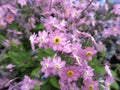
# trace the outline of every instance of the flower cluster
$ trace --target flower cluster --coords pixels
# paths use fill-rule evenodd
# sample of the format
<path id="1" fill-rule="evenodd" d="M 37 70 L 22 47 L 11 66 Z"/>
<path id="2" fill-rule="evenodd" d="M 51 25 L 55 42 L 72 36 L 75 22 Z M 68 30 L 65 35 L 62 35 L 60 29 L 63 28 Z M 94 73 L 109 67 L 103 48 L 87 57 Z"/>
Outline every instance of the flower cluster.
<path id="1" fill-rule="evenodd" d="M 0 63 L 2 63 L 0 66 L 0 89 L 17 90 L 79 90 L 110 90 L 111 88 L 120 89 L 116 81 L 120 81 L 118 75 L 120 65 L 116 64 L 115 67 L 113 63 L 112 73 L 110 70 L 112 66 L 110 67 L 112 61 L 111 58 L 115 55 L 119 60 L 119 56 L 120 50 L 119 51 L 120 41 L 120 0 L 0 0 L 0 53 Z M 115 85 L 112 84 L 115 82 Z M 113 74 L 115 73 L 115 77 Z"/>

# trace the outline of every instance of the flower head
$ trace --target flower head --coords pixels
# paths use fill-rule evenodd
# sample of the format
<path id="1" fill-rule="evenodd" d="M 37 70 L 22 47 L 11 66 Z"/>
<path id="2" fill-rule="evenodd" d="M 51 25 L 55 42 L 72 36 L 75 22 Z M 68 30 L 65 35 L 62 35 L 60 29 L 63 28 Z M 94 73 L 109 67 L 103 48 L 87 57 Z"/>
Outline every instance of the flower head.
<path id="1" fill-rule="evenodd" d="M 7 14 L 6 16 L 6 20 L 9 24 L 10 23 L 14 21 L 14 15 L 12 14 Z"/>
<path id="2" fill-rule="evenodd" d="M 86 60 L 92 60 L 92 57 L 98 52 L 92 47 L 86 47 L 88 48 L 84 49 L 85 53 L 85 56 Z"/>
<path id="3" fill-rule="evenodd" d="M 66 67 L 61 70 L 59 74 L 60 78 L 63 80 L 68 82 L 77 81 L 80 75 L 79 70 L 77 66 L 68 66 L 70 67 Z"/>
<path id="4" fill-rule="evenodd" d="M 63 48 L 66 44 L 67 46 L 67 37 L 66 39 L 65 34 L 57 30 L 55 31 L 49 35 L 50 40 L 49 42 L 50 44 L 48 45 L 52 48 L 54 49 L 52 50 L 58 51 L 56 50 L 61 51 L 62 51 Z"/>
<path id="5" fill-rule="evenodd" d="M 116 4 L 115 3 L 114 8 L 113 10 L 115 14 L 120 15 L 120 4 Z"/>
<path id="6" fill-rule="evenodd" d="M 29 90 L 33 89 L 36 84 L 38 84 L 38 81 L 34 80 L 31 80 L 29 76 L 25 75 L 24 78 L 24 80 L 22 82 L 21 90 Z"/>
<path id="7" fill-rule="evenodd" d="M 41 72 L 43 72 L 44 73 L 46 77 L 50 76 L 52 73 L 51 69 L 52 71 L 52 65 L 53 67 L 52 61 L 50 57 L 46 58 L 43 58 L 43 62 L 42 60 L 40 63 L 42 67 Z"/>
<path id="8" fill-rule="evenodd" d="M 82 90 L 99 90 L 98 83 L 97 81 L 93 81 L 92 79 L 88 79 L 83 82 L 84 84 L 84 86 L 82 86 Z"/>
<path id="9" fill-rule="evenodd" d="M 40 48 L 43 47 L 47 47 L 48 41 L 49 41 L 48 37 L 48 33 L 46 31 L 40 32 L 39 30 L 38 35 L 38 37 L 36 39 L 38 43 Z"/>
<path id="10" fill-rule="evenodd" d="M 53 65 L 53 69 L 52 72 L 54 75 L 58 74 L 61 69 L 65 67 L 66 62 L 65 61 L 61 61 L 61 58 L 57 56 L 55 58 L 54 57 L 52 61 Z"/>

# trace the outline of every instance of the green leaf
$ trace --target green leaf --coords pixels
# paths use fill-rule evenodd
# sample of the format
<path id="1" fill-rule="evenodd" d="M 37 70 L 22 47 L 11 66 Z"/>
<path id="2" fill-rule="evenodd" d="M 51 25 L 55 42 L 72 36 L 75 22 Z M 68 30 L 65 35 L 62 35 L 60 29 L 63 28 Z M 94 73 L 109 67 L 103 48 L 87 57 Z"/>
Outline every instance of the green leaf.
<path id="1" fill-rule="evenodd" d="M 37 25 L 35 29 L 36 30 L 43 30 L 44 29 L 44 25 L 41 23 Z"/>
<path id="2" fill-rule="evenodd" d="M 39 85 L 35 85 L 34 90 L 40 90 L 40 86 Z"/>
<path id="3" fill-rule="evenodd" d="M 117 82 L 115 82 L 111 84 L 111 88 L 114 88 L 114 90 L 120 90 L 119 86 Z"/>
<path id="4" fill-rule="evenodd" d="M 32 60 L 31 59 L 28 53 L 24 51 L 16 51 L 10 50 L 8 53 L 9 56 L 13 63 L 17 65 L 19 67 L 24 67 L 22 66 L 27 67 L 28 67 Z"/>
<path id="5" fill-rule="evenodd" d="M 106 72 L 104 67 L 102 67 L 95 65 L 97 66 L 92 67 L 94 68 L 94 72 L 99 75 L 104 75 Z"/>
<path id="6" fill-rule="evenodd" d="M 50 83 L 55 87 L 59 89 L 60 88 L 59 85 L 58 81 L 55 77 L 51 77 L 50 79 Z"/>
<path id="7" fill-rule="evenodd" d="M 50 48 L 46 49 L 40 48 L 38 51 L 37 57 L 38 55 L 38 61 L 40 61 L 44 58 L 42 57 L 47 57 L 45 58 L 50 57 L 52 58 L 54 55 L 54 51 L 51 49 Z"/>
<path id="8" fill-rule="evenodd" d="M 39 72 L 41 68 L 42 67 L 38 67 L 32 71 L 31 74 L 33 76 L 34 76 L 39 73 Z"/>
<path id="9" fill-rule="evenodd" d="M 118 73 L 112 70 L 111 71 L 112 75 L 114 76 L 115 80 L 120 81 L 120 79 L 118 75 L 116 74 Z"/>
<path id="10" fill-rule="evenodd" d="M 99 84 L 99 86 L 100 90 L 104 90 L 104 85 L 103 84 Z"/>

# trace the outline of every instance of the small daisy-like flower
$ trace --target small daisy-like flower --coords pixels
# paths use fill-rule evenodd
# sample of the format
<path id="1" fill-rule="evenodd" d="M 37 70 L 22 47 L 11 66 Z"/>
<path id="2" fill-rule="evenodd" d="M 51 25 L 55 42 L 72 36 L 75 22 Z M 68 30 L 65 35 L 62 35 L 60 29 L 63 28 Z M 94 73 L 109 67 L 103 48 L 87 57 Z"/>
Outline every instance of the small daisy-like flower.
<path id="1" fill-rule="evenodd" d="M 10 23 L 14 21 L 14 15 L 12 14 L 7 14 L 6 16 L 6 20 L 9 24 Z"/>
<path id="2" fill-rule="evenodd" d="M 99 90 L 98 84 L 99 85 L 97 81 L 93 81 L 92 79 L 88 79 L 83 82 L 84 84 L 84 86 L 82 86 L 82 90 Z"/>
<path id="3" fill-rule="evenodd" d="M 52 61 L 50 57 L 46 58 L 43 58 L 43 62 L 42 60 L 40 63 L 42 67 L 41 72 L 45 73 L 46 78 L 47 77 L 51 75 L 52 73 L 51 69 L 52 71 L 52 65 L 53 67 Z"/>
<path id="4" fill-rule="evenodd" d="M 115 3 L 114 8 L 113 10 L 115 14 L 120 15 L 120 4 L 116 4 Z"/>
<path id="5" fill-rule="evenodd" d="M 63 80 L 68 82 L 77 81 L 80 75 L 79 70 L 80 69 L 76 66 L 68 66 L 70 67 L 66 67 L 61 70 L 59 74 L 60 78 Z"/>
<path id="6" fill-rule="evenodd" d="M 92 60 L 92 57 L 98 52 L 92 47 L 86 47 L 88 48 L 84 49 L 85 53 L 85 56 L 86 60 Z"/>
<path id="7" fill-rule="evenodd" d="M 38 37 L 36 39 L 38 43 L 40 48 L 42 47 L 46 47 L 47 44 L 49 40 L 48 37 L 48 33 L 46 31 L 40 32 L 39 30 L 38 35 Z"/>
<path id="8" fill-rule="evenodd" d="M 62 90 L 80 90 L 77 86 L 75 82 L 72 83 L 70 82 L 65 83 L 65 81 L 59 80 L 60 88 Z"/>
<path id="9" fill-rule="evenodd" d="M 65 67 L 66 62 L 65 61 L 61 61 L 61 58 L 57 56 L 57 57 L 54 58 L 52 62 L 53 64 L 53 68 L 52 73 L 55 75 L 57 75 L 59 72 L 61 68 Z"/>
<path id="10" fill-rule="evenodd" d="M 22 82 L 21 90 L 32 90 L 36 84 L 39 84 L 39 82 L 35 80 L 31 80 L 30 77 L 25 75 L 24 78 L 24 80 Z"/>
<path id="11" fill-rule="evenodd" d="M 84 72 L 83 75 L 83 79 L 86 80 L 89 78 L 92 78 L 94 74 L 93 71 L 93 69 L 92 68 L 88 66 L 83 72 Z"/>
<path id="12" fill-rule="evenodd" d="M 111 36 L 112 34 L 111 29 L 109 27 L 108 29 L 104 29 L 102 32 L 102 37 L 107 38 Z"/>
<path id="13" fill-rule="evenodd" d="M 67 46 L 67 39 L 64 34 L 64 33 L 61 32 L 57 30 L 56 31 L 52 33 L 49 35 L 50 40 L 49 43 L 50 41 L 49 45 L 52 49 L 53 47 L 53 50 L 58 51 L 56 50 L 61 51 L 62 51 L 63 48 L 66 44 Z"/>

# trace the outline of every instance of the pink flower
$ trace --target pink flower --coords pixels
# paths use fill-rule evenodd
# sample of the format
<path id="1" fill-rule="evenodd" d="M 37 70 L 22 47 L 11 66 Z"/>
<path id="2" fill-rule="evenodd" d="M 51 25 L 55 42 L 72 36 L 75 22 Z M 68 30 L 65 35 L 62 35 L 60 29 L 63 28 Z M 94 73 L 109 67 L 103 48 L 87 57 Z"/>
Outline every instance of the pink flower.
<path id="1" fill-rule="evenodd" d="M 87 66 L 85 70 L 84 68 L 83 75 L 83 77 L 84 81 L 88 79 L 93 77 L 94 73 L 93 70 L 95 69 L 93 69 L 89 66 Z"/>
<path id="2" fill-rule="evenodd" d="M 120 4 L 116 4 L 115 3 L 114 8 L 113 10 L 115 14 L 120 15 Z"/>
<path id="3" fill-rule="evenodd" d="M 112 33 L 110 28 L 109 29 L 105 29 L 102 31 L 102 35 L 105 39 L 106 38 L 110 37 Z"/>
<path id="4" fill-rule="evenodd" d="M 52 65 L 53 67 L 52 61 L 50 57 L 46 58 L 43 58 L 43 62 L 42 60 L 40 63 L 42 67 L 41 72 L 43 72 L 45 75 L 47 77 L 51 75 L 52 75 L 52 70 L 51 72 L 52 68 Z"/>
<path id="5" fill-rule="evenodd" d="M 52 32 L 52 29 L 53 27 L 56 28 L 58 23 L 58 19 L 54 17 L 49 17 L 49 18 L 45 20 L 45 24 L 44 24 L 48 32 Z"/>
<path id="6" fill-rule="evenodd" d="M 68 67 L 62 68 L 59 74 L 61 80 L 68 82 L 77 81 L 80 76 L 79 69 L 77 66 L 70 66 Z"/>
<path id="7" fill-rule="evenodd" d="M 110 77 L 108 76 L 105 81 L 105 90 L 110 90 L 110 85 L 114 82 L 114 78 L 112 77 Z"/>
<path id="8" fill-rule="evenodd" d="M 6 16 L 6 20 L 9 24 L 10 23 L 14 21 L 14 15 L 12 14 L 7 14 Z"/>
<path id="9" fill-rule="evenodd" d="M 67 37 L 66 39 L 65 34 L 57 30 L 55 31 L 49 35 L 50 41 L 49 40 L 49 45 L 52 49 L 53 47 L 53 50 L 58 51 L 56 50 L 61 51 L 62 51 L 64 46 L 67 45 Z"/>
<path id="10" fill-rule="evenodd" d="M 84 86 L 82 86 L 82 90 L 99 90 L 99 86 L 98 88 L 99 83 L 96 81 L 91 80 L 93 79 L 88 79 L 83 82 L 84 84 Z"/>
<path id="11" fill-rule="evenodd" d="M 21 90 L 33 90 L 34 86 L 37 84 L 39 84 L 39 82 L 35 80 L 31 80 L 30 77 L 25 75 L 24 78 L 24 80 L 22 82 Z"/>
<path id="12" fill-rule="evenodd" d="M 25 0 L 18 0 L 18 4 L 20 4 L 22 6 L 27 5 L 27 1 Z"/>
<path id="13" fill-rule="evenodd" d="M 70 83 L 70 82 L 65 83 L 65 81 L 59 80 L 60 88 L 60 90 L 80 90 L 77 86 L 75 82 Z"/>
<path id="14" fill-rule="evenodd" d="M 44 30 L 43 32 L 39 31 L 38 33 L 38 37 L 36 39 L 40 49 L 42 47 L 47 47 L 48 41 L 49 41 L 48 37 L 48 33 Z"/>
<path id="15" fill-rule="evenodd" d="M 98 52 L 92 47 L 86 47 L 88 48 L 84 49 L 85 53 L 85 59 L 88 60 L 92 60 L 92 57 Z"/>
<path id="16" fill-rule="evenodd" d="M 113 29 L 111 29 L 112 35 L 112 36 L 116 36 L 116 38 L 119 34 L 120 36 L 120 27 L 113 27 Z"/>
<path id="17" fill-rule="evenodd" d="M 54 57 L 52 61 L 53 65 L 52 67 L 53 67 L 52 73 L 54 74 L 52 75 L 57 75 L 61 69 L 65 67 L 66 62 L 65 61 L 61 61 L 61 58 L 57 56 L 55 57 Z"/>

